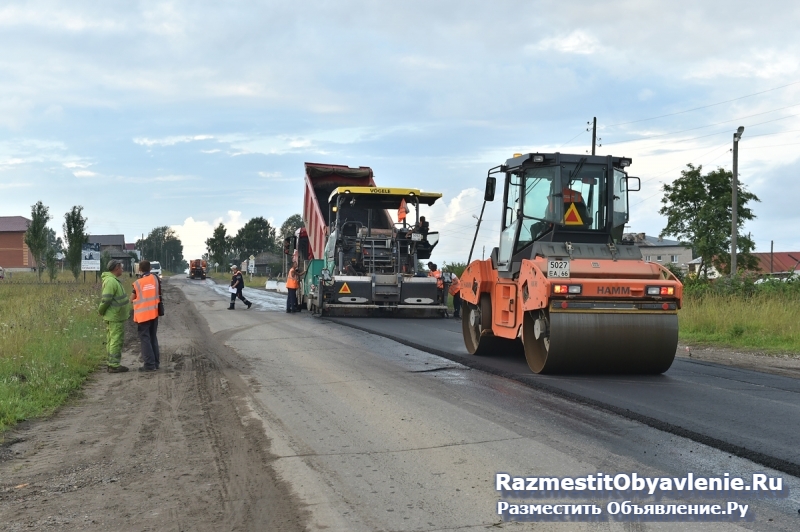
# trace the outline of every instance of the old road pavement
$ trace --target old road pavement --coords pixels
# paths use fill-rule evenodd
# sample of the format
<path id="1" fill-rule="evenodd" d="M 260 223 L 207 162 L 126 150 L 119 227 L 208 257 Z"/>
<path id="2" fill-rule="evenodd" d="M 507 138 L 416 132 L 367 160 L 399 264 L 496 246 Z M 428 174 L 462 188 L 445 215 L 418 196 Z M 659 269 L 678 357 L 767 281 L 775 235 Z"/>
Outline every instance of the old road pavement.
<path id="1" fill-rule="evenodd" d="M 784 492 L 778 497 L 748 497 L 739 492 L 709 498 L 710 494 L 670 492 L 657 501 L 646 496 L 639 503 L 704 504 L 734 501 L 749 505 L 749 521 L 709 523 L 620 523 L 606 512 L 608 503 L 627 499 L 594 494 L 587 499 L 555 498 L 515 499 L 529 504 L 596 503 L 603 510 L 602 522 L 569 522 L 568 529 L 595 528 L 619 530 L 660 528 L 797 530 L 799 479 L 737 455 L 733 451 L 749 448 L 756 458 L 775 457 L 779 466 L 797 463 L 785 435 L 796 432 L 798 387 L 794 381 L 705 365 L 678 364 L 663 377 L 550 378 L 526 377 L 520 359 L 480 359 L 481 369 L 459 353 L 460 336 L 448 321 L 360 320 L 355 324 L 374 333 L 303 314 L 284 314 L 282 296 L 249 289 L 246 294 L 255 302 L 253 310 L 227 311 L 226 291 L 210 283 L 174 279 L 201 317 L 197 326 L 208 327 L 214 339 L 240 356 L 239 377 L 249 389 L 237 412 L 245 424 L 261 426 L 269 441 L 273 469 L 308 514 L 308 529 L 349 530 L 444 530 L 495 527 L 511 530 L 530 528 L 530 523 L 505 522 L 497 514 L 498 501 L 506 497 L 494 488 L 497 472 L 515 476 L 568 477 L 622 473 L 671 478 L 720 476 L 751 478 L 757 471 L 782 479 Z"/>

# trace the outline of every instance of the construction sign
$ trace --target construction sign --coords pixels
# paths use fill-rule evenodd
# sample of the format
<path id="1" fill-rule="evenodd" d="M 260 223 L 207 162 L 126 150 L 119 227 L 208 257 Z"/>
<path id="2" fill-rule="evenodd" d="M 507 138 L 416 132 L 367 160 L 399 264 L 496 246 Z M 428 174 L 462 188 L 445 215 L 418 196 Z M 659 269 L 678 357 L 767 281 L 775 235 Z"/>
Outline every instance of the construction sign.
<path id="1" fill-rule="evenodd" d="M 345 282 L 339 291 L 339 294 L 351 294 L 351 291 L 348 286 L 346 282 Z"/>
<path id="2" fill-rule="evenodd" d="M 574 203 L 570 203 L 570 205 L 565 214 L 564 221 L 565 225 L 585 225 L 581 218 Z"/>

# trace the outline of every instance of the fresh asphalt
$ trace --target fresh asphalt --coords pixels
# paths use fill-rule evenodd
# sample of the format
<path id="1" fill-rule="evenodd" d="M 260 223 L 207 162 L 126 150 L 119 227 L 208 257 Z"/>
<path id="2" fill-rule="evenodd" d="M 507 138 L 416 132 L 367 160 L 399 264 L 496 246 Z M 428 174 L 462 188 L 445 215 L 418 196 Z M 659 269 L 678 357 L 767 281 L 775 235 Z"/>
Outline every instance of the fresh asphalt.
<path id="1" fill-rule="evenodd" d="M 522 354 L 497 352 L 491 356 L 478 357 L 468 354 L 464 345 L 460 321 L 450 319 L 326 318 L 333 322 L 381 336 L 491 374 L 499 375 L 578 402 L 591 405 L 676 435 L 682 436 L 794 476 L 800 476 L 800 453 L 797 442 L 800 419 L 800 380 L 705 362 L 676 358 L 670 370 L 659 376 L 583 376 L 548 376 L 532 374 Z M 245 294 L 254 304 L 254 310 L 281 311 L 285 308 L 285 295 L 261 290 L 245 289 Z M 206 285 L 224 298 L 230 297 L 226 287 L 207 280 Z"/>
<path id="2" fill-rule="evenodd" d="M 676 358 L 670 370 L 659 376 L 548 376 L 532 374 L 522 354 L 498 352 L 491 356 L 478 357 L 468 354 L 463 343 L 460 321 L 448 319 L 329 318 L 334 322 L 389 338 L 406 345 L 438 355 L 476 369 L 495 374 L 630 418 L 662 430 L 697 441 L 795 476 L 800 476 L 800 451 L 798 445 L 800 414 L 800 380 L 715 364 Z"/>

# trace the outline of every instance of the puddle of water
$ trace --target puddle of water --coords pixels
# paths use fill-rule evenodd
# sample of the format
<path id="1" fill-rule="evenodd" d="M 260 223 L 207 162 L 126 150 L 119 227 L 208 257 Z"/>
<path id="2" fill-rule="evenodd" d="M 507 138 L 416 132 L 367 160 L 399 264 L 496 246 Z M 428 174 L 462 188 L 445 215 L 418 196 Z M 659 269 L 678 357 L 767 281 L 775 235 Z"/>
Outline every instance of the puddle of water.
<path id="1" fill-rule="evenodd" d="M 276 293 L 263 291 L 250 288 L 245 288 L 243 291 L 244 296 L 253 303 L 251 310 L 268 311 L 285 311 L 286 305 L 286 296 Z M 207 278 L 204 282 L 206 287 L 223 297 L 226 301 L 230 301 L 230 294 L 227 286 L 218 284 Z M 237 300 L 238 305 L 243 306 L 242 302 Z"/>

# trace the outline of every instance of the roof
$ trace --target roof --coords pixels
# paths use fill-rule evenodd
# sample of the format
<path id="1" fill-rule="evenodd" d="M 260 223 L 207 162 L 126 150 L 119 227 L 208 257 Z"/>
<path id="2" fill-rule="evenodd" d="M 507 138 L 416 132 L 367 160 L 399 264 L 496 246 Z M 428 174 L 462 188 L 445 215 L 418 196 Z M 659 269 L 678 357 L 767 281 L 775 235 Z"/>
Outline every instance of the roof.
<path id="1" fill-rule="evenodd" d="M 413 205 L 417 201 L 422 204 L 431 205 L 437 200 L 442 197 L 442 193 L 424 192 L 417 189 L 394 187 L 370 187 L 345 186 L 334 189 L 329 198 L 329 203 L 332 203 L 335 197 L 340 194 L 346 194 L 366 196 L 365 200 L 369 203 L 368 208 L 395 208 L 399 207 L 401 199 L 405 199 Z"/>
<path id="2" fill-rule="evenodd" d="M 135 251 L 136 249 L 136 244 L 134 243 L 125 243 L 125 245 L 124 250 L 129 251 Z"/>
<path id="3" fill-rule="evenodd" d="M 787 272 L 800 270 L 800 251 L 792 252 L 776 252 L 772 253 L 766 252 L 750 253 L 759 260 L 759 268 L 762 273 L 779 272 Z M 772 269 L 770 269 L 770 257 L 772 254 Z"/>
<path id="4" fill-rule="evenodd" d="M 101 245 L 101 246 L 106 245 L 118 246 L 123 250 L 125 246 L 125 240 L 124 235 L 89 235 L 87 242 L 90 243 L 95 243 Z"/>
<path id="5" fill-rule="evenodd" d="M 685 245 L 678 241 L 657 237 L 649 236 L 644 233 L 625 233 L 623 236 L 623 240 L 633 240 L 636 245 L 646 247 L 674 247 L 678 246 L 683 247 L 691 247 L 686 245 Z"/>
<path id="6" fill-rule="evenodd" d="M 0 232 L 23 232 L 27 231 L 28 227 L 31 222 L 31 220 L 21 216 L 0 216 Z"/>

